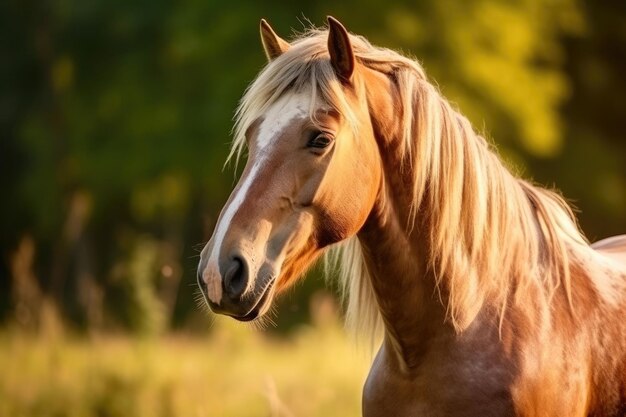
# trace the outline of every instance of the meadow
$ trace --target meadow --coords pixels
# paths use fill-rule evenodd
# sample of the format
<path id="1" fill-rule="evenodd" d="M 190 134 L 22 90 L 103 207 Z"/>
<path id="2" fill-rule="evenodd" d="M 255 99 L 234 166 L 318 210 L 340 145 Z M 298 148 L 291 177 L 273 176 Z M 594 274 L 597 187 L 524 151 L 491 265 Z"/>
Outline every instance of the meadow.
<path id="1" fill-rule="evenodd" d="M 87 337 L 60 333 L 43 336 L 4 329 L 0 335 L 0 416 L 23 417 L 142 417 L 315 416 L 359 416 L 361 390 L 368 366 L 368 356 L 351 343 L 337 320 L 301 327 L 288 338 L 277 337 L 227 319 L 217 318 L 205 336 L 170 333 L 163 337 L 140 339 L 111 334 L 95 334 Z"/>

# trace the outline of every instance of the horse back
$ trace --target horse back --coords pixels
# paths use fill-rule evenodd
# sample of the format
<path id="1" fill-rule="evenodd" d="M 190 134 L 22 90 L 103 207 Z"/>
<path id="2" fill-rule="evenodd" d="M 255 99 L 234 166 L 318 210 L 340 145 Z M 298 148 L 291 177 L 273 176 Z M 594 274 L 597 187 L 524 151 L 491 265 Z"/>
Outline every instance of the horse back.
<path id="1" fill-rule="evenodd" d="M 594 383 L 598 400 L 596 411 L 589 415 L 596 416 L 626 416 L 626 327 L 622 319 L 626 314 L 626 235 L 618 235 L 595 242 L 591 246 L 597 253 L 606 259 L 610 259 L 612 267 L 608 273 L 608 277 L 612 277 L 615 281 L 611 284 L 617 288 L 621 288 L 620 297 L 615 301 L 616 307 L 611 314 L 605 311 L 606 315 L 598 326 L 601 330 L 599 335 L 601 342 L 598 346 L 596 361 L 597 368 L 594 377 Z"/>
<path id="2" fill-rule="evenodd" d="M 618 235 L 601 240 L 592 244 L 591 247 L 600 253 L 619 262 L 626 268 L 626 235 Z"/>

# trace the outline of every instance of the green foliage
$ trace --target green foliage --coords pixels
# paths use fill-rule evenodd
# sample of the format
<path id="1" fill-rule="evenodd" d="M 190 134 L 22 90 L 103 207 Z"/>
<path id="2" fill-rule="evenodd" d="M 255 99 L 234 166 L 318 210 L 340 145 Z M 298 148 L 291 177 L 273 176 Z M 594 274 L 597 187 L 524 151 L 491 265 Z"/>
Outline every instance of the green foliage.
<path id="1" fill-rule="evenodd" d="M 462 111 L 480 128 L 484 126 L 500 142 L 509 147 L 516 146 L 526 152 L 541 156 L 550 156 L 559 152 L 563 141 L 559 108 L 568 93 L 568 81 L 560 66 L 563 55 L 562 47 L 559 43 L 559 36 L 580 32 L 583 21 L 574 1 L 562 1 L 557 8 L 543 1 L 508 2 L 504 1 L 475 1 L 469 2 L 437 1 L 420 8 L 409 6 L 391 9 L 386 20 L 386 29 L 391 42 L 415 52 L 448 97 L 457 103 Z"/>
<path id="2" fill-rule="evenodd" d="M 233 183 L 233 174 L 221 172 L 229 141 L 233 110 L 244 89 L 264 63 L 256 28 L 260 17 L 267 17 L 283 37 L 304 26 L 296 21 L 303 15 L 322 25 L 327 13 L 336 15 L 351 29 L 378 44 L 406 51 L 423 62 L 433 81 L 476 125 L 495 141 L 504 157 L 528 175 L 563 189 L 582 208 L 581 223 L 592 238 L 626 231 L 626 146 L 623 135 L 626 59 L 626 12 L 621 3 L 532 0 L 513 2 L 507 0 L 355 2 L 266 3 L 197 1 L 23 1 L 9 0 L 0 7 L 0 54 L 3 64 L 0 68 L 0 182 L 6 198 L 0 213 L 0 249 L 7 260 L 26 233 L 34 237 L 38 254 L 32 266 L 45 293 L 54 297 L 73 321 L 85 313 L 69 298 L 80 293 L 84 276 L 95 277 L 94 289 L 103 293 L 106 305 L 120 307 L 136 318 L 125 320 L 110 313 L 111 318 L 141 332 L 158 333 L 171 323 L 183 323 L 195 309 L 188 283 L 195 282 L 196 244 L 206 240 Z M 166 267 L 184 274 L 163 290 L 159 271 Z M 91 202 L 89 213 L 79 217 L 72 207 L 78 194 Z M 7 312 L 10 279 L 0 283 L 0 306 Z M 125 307 L 114 296 L 121 291 L 125 294 Z M 8 264 L 3 265 L 0 274 L 10 276 Z"/>
<path id="3" fill-rule="evenodd" d="M 130 258 L 127 263 L 128 269 L 122 278 L 128 299 L 125 304 L 128 311 L 128 317 L 131 329 L 141 335 L 150 336 L 159 334 L 164 328 L 164 308 L 157 296 L 155 279 L 158 275 L 157 260 L 158 250 L 157 243 L 145 237 L 134 244 L 129 254 Z"/>

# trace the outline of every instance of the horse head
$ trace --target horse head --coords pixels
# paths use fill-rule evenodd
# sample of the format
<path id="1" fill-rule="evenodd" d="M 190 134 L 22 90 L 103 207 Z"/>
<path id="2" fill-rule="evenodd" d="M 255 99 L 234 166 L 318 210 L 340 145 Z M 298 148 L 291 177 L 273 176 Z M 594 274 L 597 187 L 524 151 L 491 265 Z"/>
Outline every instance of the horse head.
<path id="1" fill-rule="evenodd" d="M 305 42 L 290 44 L 276 35 L 267 22 L 261 20 L 261 39 L 269 63 L 248 90 L 238 111 L 234 150 L 238 152 L 245 146 L 248 156 L 243 174 L 221 212 L 213 235 L 202 251 L 198 272 L 198 282 L 212 310 L 245 321 L 254 320 L 267 312 L 275 295 L 288 287 L 319 257 L 326 247 L 356 234 L 366 220 L 376 198 L 381 179 L 380 159 L 366 103 L 354 91 L 359 75 L 348 31 L 337 21 L 330 17 L 326 44 L 322 49 L 319 42 Z"/>

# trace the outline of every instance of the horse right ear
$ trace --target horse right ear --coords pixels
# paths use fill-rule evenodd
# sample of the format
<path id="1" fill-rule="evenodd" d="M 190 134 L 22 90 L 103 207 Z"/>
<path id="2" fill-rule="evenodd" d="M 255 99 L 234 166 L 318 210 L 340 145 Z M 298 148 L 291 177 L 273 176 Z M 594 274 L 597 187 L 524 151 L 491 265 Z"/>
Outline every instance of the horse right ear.
<path id="1" fill-rule="evenodd" d="M 279 37 L 274 31 L 269 24 L 265 19 L 261 19 L 260 24 L 260 31 L 261 39 L 265 53 L 269 62 L 273 60 L 288 50 L 290 46 L 288 42 Z"/>
<path id="2" fill-rule="evenodd" d="M 342 81 L 350 82 L 355 66 L 355 62 L 354 53 L 351 44 L 349 34 L 343 25 L 336 19 L 329 15 L 327 19 L 329 26 L 328 43 L 328 47 L 331 63 L 336 74 Z"/>

